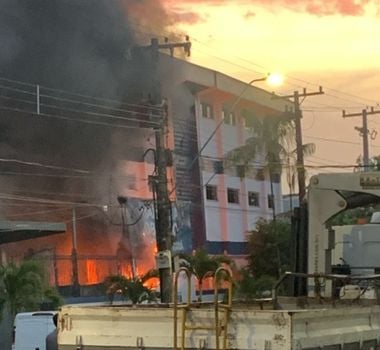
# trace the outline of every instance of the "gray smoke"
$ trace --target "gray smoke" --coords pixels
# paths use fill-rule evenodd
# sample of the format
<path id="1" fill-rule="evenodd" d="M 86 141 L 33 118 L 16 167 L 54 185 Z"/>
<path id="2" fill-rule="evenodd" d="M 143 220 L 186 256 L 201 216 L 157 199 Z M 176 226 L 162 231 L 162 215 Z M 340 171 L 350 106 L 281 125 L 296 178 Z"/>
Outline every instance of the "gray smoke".
<path id="1" fill-rule="evenodd" d="M 125 51 L 134 44 L 133 37 L 130 30 L 120 2 L 113 0 L 32 0 L 1 0 L 0 5 L 0 41 L 2 45 L 0 56 L 0 74 L 16 79 L 83 93 L 89 95 L 122 96 L 124 88 L 122 82 L 126 78 Z"/>
<path id="2" fill-rule="evenodd" d="M 117 100 L 116 108 L 131 100 L 138 101 L 150 90 L 151 61 L 143 55 L 131 60 L 130 55 L 136 45 L 133 33 L 128 22 L 127 3 L 137 1 L 99 0 L 0 0 L 0 108 L 8 101 L 4 97 L 8 93 L 1 78 L 6 78 L 91 96 Z M 7 110 L 0 110 L 0 157 L 21 159 L 70 168 L 86 169 L 103 175 L 111 174 L 117 160 L 139 155 L 146 133 L 135 130 L 105 127 L 62 120 L 31 116 L 27 113 L 19 113 Z M 33 189 L 37 192 L 81 191 L 96 196 L 102 192 L 103 183 L 96 180 L 90 181 L 66 180 L 39 178 L 35 177 L 7 175 L 0 183 L 5 185 L 7 189 Z M 46 173 L 57 173 L 49 170 L 0 162 L 1 172 Z M 81 113 L 67 114 L 72 118 L 79 118 Z"/>

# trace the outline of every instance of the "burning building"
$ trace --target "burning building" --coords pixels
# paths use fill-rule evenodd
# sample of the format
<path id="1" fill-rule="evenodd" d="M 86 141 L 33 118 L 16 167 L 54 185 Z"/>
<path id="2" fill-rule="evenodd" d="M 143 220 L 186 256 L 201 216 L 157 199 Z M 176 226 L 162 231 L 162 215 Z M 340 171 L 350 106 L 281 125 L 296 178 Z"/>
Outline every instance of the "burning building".
<path id="1" fill-rule="evenodd" d="M 3 260 L 18 260 L 31 256 L 45 260 L 51 272 L 51 282 L 63 287 L 76 282 L 82 285 L 98 284 L 109 274 L 119 273 L 130 275 L 134 260 L 138 274 L 154 267 L 155 244 L 155 217 L 153 195 L 148 181 L 154 170 L 154 156 L 147 151 L 155 148 L 154 127 L 161 116 L 159 111 L 145 108 L 156 83 L 168 104 L 168 130 L 165 140 L 168 156 L 168 189 L 172 203 L 172 232 L 175 239 L 173 250 L 191 252 L 194 248 L 206 247 L 211 254 L 230 254 L 240 258 L 245 252 L 245 233 L 252 228 L 258 218 L 271 216 L 271 202 L 281 203 L 281 187 L 279 182 L 275 184 L 275 199 L 269 198 L 269 179 L 264 176 L 258 177 L 259 168 L 242 176 L 235 168 L 223 169 L 224 154 L 244 143 L 252 134 L 248 121 L 244 119 L 242 111 L 248 109 L 260 116 L 278 115 L 285 110 L 287 102 L 271 100 L 269 93 L 217 72 L 162 54 L 154 61 L 149 50 L 136 48 L 135 35 L 129 23 L 128 7 L 136 1 L 83 0 L 79 1 L 3 0 L 0 16 L 0 36 L 4 48 L 0 54 L 0 215 L 3 220 L 59 222 L 66 225 L 66 232 L 44 237 L 0 245 Z M 245 90 L 231 117 L 225 118 L 223 111 Z M 216 132 L 212 140 L 202 148 L 223 117 L 225 122 Z"/>

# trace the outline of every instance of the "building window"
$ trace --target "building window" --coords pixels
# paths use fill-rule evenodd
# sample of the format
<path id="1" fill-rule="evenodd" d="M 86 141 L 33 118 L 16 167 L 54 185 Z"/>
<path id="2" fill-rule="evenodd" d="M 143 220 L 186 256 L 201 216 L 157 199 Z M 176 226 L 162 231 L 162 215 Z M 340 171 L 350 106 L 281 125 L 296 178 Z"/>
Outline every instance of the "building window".
<path id="1" fill-rule="evenodd" d="M 228 110 L 223 109 L 222 112 L 222 117 L 225 124 L 230 125 L 235 125 L 236 123 L 235 114 L 231 112 L 229 114 Z"/>
<path id="2" fill-rule="evenodd" d="M 271 195 L 268 195 L 268 207 L 269 209 L 273 209 L 274 207 L 274 199 L 273 195 L 269 194 Z"/>
<path id="3" fill-rule="evenodd" d="M 223 161 L 214 161 L 213 164 L 213 169 L 215 174 L 224 174 L 224 166 Z"/>
<path id="4" fill-rule="evenodd" d="M 209 200 L 218 200 L 217 195 L 217 186 L 211 185 L 207 185 L 206 188 L 206 198 Z"/>
<path id="5" fill-rule="evenodd" d="M 252 112 L 253 111 L 248 111 L 247 109 L 243 109 L 241 112 L 241 121 L 243 126 L 248 130 L 252 130 L 254 127 L 255 118 L 256 118 Z"/>
<path id="6" fill-rule="evenodd" d="M 201 103 L 201 111 L 202 117 L 210 119 L 213 119 L 213 113 L 212 106 L 208 104 L 204 103 Z"/>
<path id="7" fill-rule="evenodd" d="M 253 206 L 258 207 L 260 206 L 259 193 L 255 192 L 248 192 L 248 202 L 249 206 Z"/>
<path id="8" fill-rule="evenodd" d="M 228 188 L 227 191 L 227 197 L 228 203 L 240 204 L 239 203 L 239 190 L 235 189 Z"/>

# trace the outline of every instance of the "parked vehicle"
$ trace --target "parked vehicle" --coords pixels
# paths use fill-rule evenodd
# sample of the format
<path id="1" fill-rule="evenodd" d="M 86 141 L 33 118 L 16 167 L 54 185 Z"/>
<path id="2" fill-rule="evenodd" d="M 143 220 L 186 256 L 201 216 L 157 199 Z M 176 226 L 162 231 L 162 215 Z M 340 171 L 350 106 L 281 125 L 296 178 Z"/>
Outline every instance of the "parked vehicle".
<path id="1" fill-rule="evenodd" d="M 45 343 L 47 335 L 52 332 L 55 328 L 53 321 L 53 316 L 58 312 L 54 311 L 39 311 L 37 312 L 30 312 L 20 313 L 16 315 L 14 323 L 12 350 L 45 350 Z"/>

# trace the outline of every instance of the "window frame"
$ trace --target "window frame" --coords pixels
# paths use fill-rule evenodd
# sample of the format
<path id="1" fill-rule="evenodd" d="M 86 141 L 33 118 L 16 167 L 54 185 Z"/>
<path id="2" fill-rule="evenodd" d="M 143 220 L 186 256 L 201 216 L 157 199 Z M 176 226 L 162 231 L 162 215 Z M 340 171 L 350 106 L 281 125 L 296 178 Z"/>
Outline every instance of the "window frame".
<path id="1" fill-rule="evenodd" d="M 201 116 L 206 119 L 214 119 L 213 106 L 211 104 L 203 102 L 200 103 L 201 107 Z"/>
<path id="2" fill-rule="evenodd" d="M 222 109 L 222 115 L 223 123 L 226 125 L 232 126 L 236 126 L 236 117 L 235 113 L 226 111 L 225 109 Z M 228 116 L 227 114 L 228 112 Z"/>
<path id="3" fill-rule="evenodd" d="M 260 192 L 248 191 L 248 205 L 251 207 L 260 207 Z M 253 202 L 254 201 L 258 204 L 252 204 Z M 253 199 L 253 201 L 250 200 Z M 255 197 L 252 197 L 253 196 Z"/>
<path id="4" fill-rule="evenodd" d="M 227 188 L 227 202 L 230 204 L 240 204 L 240 193 L 239 189 L 233 188 Z"/>
<path id="5" fill-rule="evenodd" d="M 217 185 L 206 185 L 205 191 L 206 199 L 207 200 L 214 201 L 218 201 L 218 190 Z M 213 195 L 209 197 L 209 194 L 213 194 Z M 213 197 L 215 198 L 210 198 Z"/>

